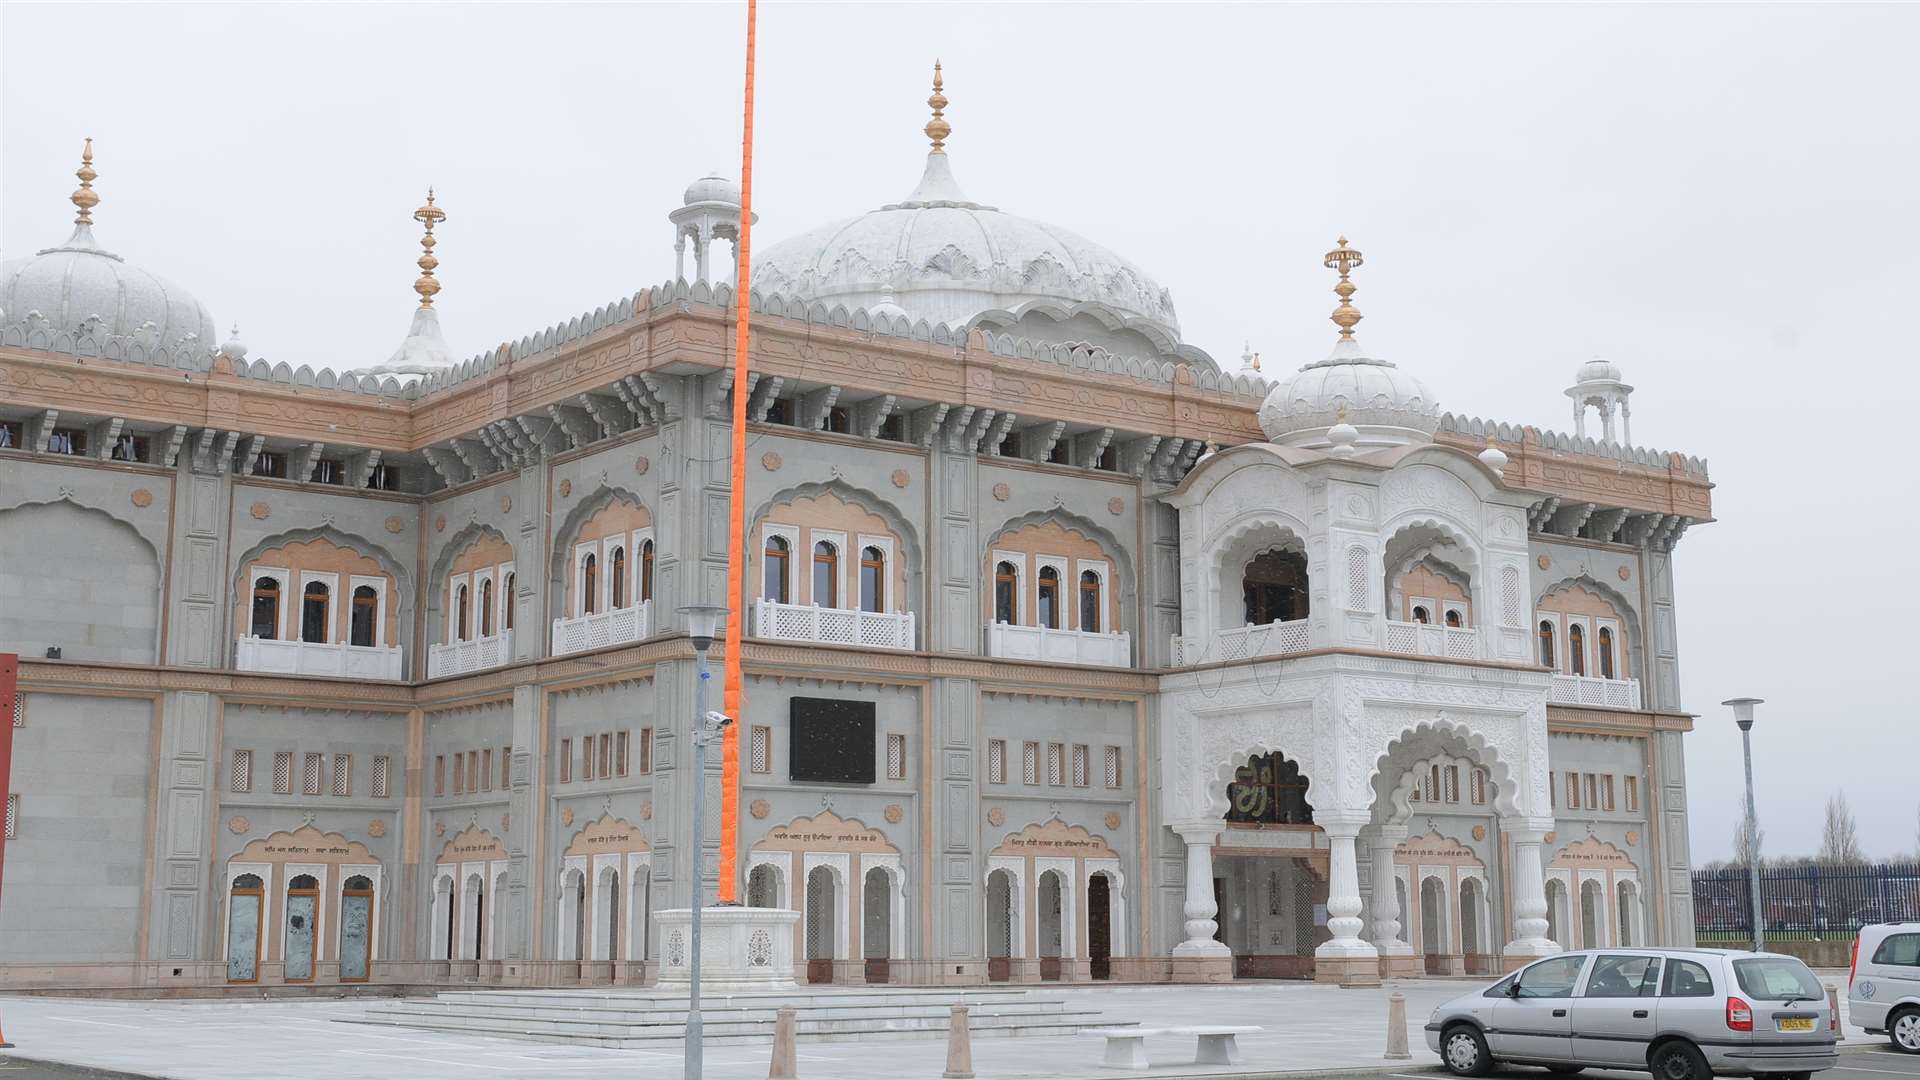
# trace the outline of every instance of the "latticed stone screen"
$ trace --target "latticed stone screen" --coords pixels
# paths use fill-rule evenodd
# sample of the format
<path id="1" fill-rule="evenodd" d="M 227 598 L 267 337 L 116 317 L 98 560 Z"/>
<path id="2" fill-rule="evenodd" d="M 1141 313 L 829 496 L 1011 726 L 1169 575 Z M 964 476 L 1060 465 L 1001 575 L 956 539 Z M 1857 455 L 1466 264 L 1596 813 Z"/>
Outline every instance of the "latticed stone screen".
<path id="1" fill-rule="evenodd" d="M 1089 773 L 1090 769 L 1089 754 L 1089 748 L 1082 744 L 1075 744 L 1072 748 L 1071 766 L 1072 770 L 1072 784 L 1076 787 L 1089 787 Z"/>
<path id="2" fill-rule="evenodd" d="M 1065 751 L 1064 744 L 1050 742 L 1047 746 L 1047 785 L 1052 786 L 1062 786 L 1065 779 Z"/>
<path id="3" fill-rule="evenodd" d="M 994 784 L 1001 784 L 1005 782 L 1006 762 L 1006 744 L 1004 740 L 994 739 L 988 743 L 988 760 L 987 764 L 988 782 Z"/>
<path id="4" fill-rule="evenodd" d="M 350 754 L 335 754 L 333 760 L 331 793 L 336 796 L 351 796 L 352 757 Z"/>
<path id="5" fill-rule="evenodd" d="M 1038 776 L 1038 762 L 1039 748 L 1038 743 L 1028 742 L 1023 744 L 1023 782 L 1029 785 L 1037 785 L 1039 781 Z"/>
<path id="6" fill-rule="evenodd" d="M 1118 789 L 1122 784 L 1121 748 L 1117 746 L 1106 746 L 1104 750 L 1104 782 L 1106 787 Z"/>
<path id="7" fill-rule="evenodd" d="M 771 729 L 765 726 L 753 726 L 751 733 L 749 756 L 750 771 L 754 773 L 769 773 L 770 769 Z"/>
<path id="8" fill-rule="evenodd" d="M 302 792 L 307 795 L 322 795 L 324 755 L 320 753 L 306 753 L 303 762 Z"/>
<path id="9" fill-rule="evenodd" d="M 236 749 L 231 753 L 230 772 L 230 791 L 237 793 L 251 792 L 252 750 Z"/>
<path id="10" fill-rule="evenodd" d="M 1349 548 L 1347 553 L 1348 607 L 1357 611 L 1370 611 L 1369 590 L 1369 559 L 1366 549 L 1357 545 Z"/>
<path id="11" fill-rule="evenodd" d="M 372 768 L 370 780 L 370 790 L 373 797 L 385 798 L 390 796 L 391 757 L 384 755 L 377 755 L 372 760 Z"/>
<path id="12" fill-rule="evenodd" d="M 273 770 L 273 791 L 277 794 L 292 794 L 293 753 L 288 750 L 274 753 Z"/>
<path id="13" fill-rule="evenodd" d="M 906 776 L 906 737 L 902 734 L 888 734 L 887 739 L 887 777 L 893 780 L 903 780 Z"/>

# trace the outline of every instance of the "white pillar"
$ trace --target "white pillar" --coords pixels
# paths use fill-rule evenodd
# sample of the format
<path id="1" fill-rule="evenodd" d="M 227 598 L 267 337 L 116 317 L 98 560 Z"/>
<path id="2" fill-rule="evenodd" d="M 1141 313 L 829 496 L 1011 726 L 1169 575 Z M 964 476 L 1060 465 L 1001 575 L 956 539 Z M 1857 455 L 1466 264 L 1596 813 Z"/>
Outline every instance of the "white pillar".
<path id="1" fill-rule="evenodd" d="M 1359 939 L 1361 905 L 1356 850 L 1356 838 L 1362 823 L 1322 820 L 1330 845 L 1330 867 L 1328 909 L 1328 928 L 1333 937 L 1316 949 L 1316 957 L 1367 959 L 1372 961 L 1377 955 L 1375 947 Z"/>
<path id="2" fill-rule="evenodd" d="M 1612 406 L 1610 402 L 1603 402 L 1599 407 L 1603 428 L 1603 441 L 1610 443 L 1616 443 L 1614 432 L 1614 419 Z"/>
<path id="3" fill-rule="evenodd" d="M 1628 399 L 1623 396 L 1619 400 L 1619 406 L 1622 429 L 1622 444 L 1628 447 L 1632 446 L 1630 423 L 1630 410 Z"/>
<path id="4" fill-rule="evenodd" d="M 685 280 L 685 270 L 684 266 L 685 260 L 686 234 L 684 230 L 680 230 L 676 234 L 675 248 L 676 256 L 676 280 Z"/>
<path id="5" fill-rule="evenodd" d="M 1550 829 L 1523 822 L 1503 823 L 1503 829 L 1514 841 L 1516 879 L 1513 884 L 1515 939 L 1504 948 L 1504 956 L 1524 959 L 1548 955 L 1560 951 L 1560 946 L 1545 936 L 1548 925 L 1542 846 L 1545 834 Z"/>
<path id="6" fill-rule="evenodd" d="M 706 225 L 703 221 L 695 238 L 695 247 L 697 282 L 709 282 L 709 269 L 710 235 Z"/>
<path id="7" fill-rule="evenodd" d="M 1406 836 L 1405 826 L 1393 827 L 1383 826 L 1375 833 L 1370 847 L 1373 921 L 1373 943 L 1380 954 L 1391 956 L 1412 956 L 1411 944 L 1400 940 L 1402 913 L 1399 909 L 1397 889 L 1397 872 L 1394 859 L 1395 848 Z"/>
<path id="8" fill-rule="evenodd" d="M 1174 947 L 1173 955 L 1177 957 L 1228 958 L 1231 950 L 1215 939 L 1217 907 L 1213 893 L 1212 847 L 1222 828 L 1218 821 L 1176 825 L 1175 830 L 1187 844 L 1186 891 L 1184 906 L 1186 939 Z"/>

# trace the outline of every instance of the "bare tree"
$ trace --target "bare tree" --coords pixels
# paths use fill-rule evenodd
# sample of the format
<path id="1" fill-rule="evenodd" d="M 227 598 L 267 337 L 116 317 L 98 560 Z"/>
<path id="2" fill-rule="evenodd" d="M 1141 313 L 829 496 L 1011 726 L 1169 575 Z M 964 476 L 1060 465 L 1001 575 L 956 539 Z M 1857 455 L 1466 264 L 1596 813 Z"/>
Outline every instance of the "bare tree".
<path id="1" fill-rule="evenodd" d="M 1749 834 L 1750 819 L 1744 813 L 1735 825 L 1733 851 L 1729 866 L 1745 868 L 1758 859 L 1764 865 L 1763 845 L 1764 837 L 1764 830 L 1755 829 Z"/>
<path id="2" fill-rule="evenodd" d="M 1827 803 L 1823 835 L 1817 859 L 1819 863 L 1826 865 L 1862 865 L 1866 860 L 1858 842 L 1856 825 L 1843 792 L 1836 791 Z"/>

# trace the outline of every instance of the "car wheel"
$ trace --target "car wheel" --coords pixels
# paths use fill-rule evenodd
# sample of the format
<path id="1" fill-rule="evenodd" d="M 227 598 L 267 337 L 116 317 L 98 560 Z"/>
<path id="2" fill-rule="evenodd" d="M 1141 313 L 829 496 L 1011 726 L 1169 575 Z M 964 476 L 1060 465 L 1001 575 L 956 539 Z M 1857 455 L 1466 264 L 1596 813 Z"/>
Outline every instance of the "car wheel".
<path id="1" fill-rule="evenodd" d="M 1465 1024 L 1446 1029 L 1441 1038 L 1441 1055 L 1446 1068 L 1455 1075 L 1471 1077 L 1483 1077 L 1491 1070 L 1492 1062 L 1486 1042 L 1477 1029 Z"/>
<path id="2" fill-rule="evenodd" d="M 1655 1080 L 1710 1080 L 1712 1074 L 1709 1065 L 1699 1050 L 1690 1043 L 1678 1041 L 1661 1044 L 1649 1057 L 1649 1066 Z"/>
<path id="3" fill-rule="evenodd" d="M 1920 1011 L 1906 1009 L 1897 1013 L 1892 1017 L 1888 1028 L 1890 1039 L 1895 1049 L 1907 1053 L 1920 1053 Z"/>

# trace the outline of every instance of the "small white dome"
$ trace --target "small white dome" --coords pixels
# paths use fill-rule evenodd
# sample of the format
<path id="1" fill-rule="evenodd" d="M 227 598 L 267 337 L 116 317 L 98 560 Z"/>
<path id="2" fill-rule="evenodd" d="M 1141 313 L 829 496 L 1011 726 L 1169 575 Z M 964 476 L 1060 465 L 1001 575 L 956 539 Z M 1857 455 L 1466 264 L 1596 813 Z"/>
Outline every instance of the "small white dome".
<path id="1" fill-rule="evenodd" d="M 435 308 L 423 305 L 415 308 L 407 335 L 393 354 L 383 363 L 353 370 L 348 374 L 381 376 L 391 375 L 403 378 L 429 376 L 453 367 L 454 360 L 443 335 Z"/>
<path id="2" fill-rule="evenodd" d="M 0 307 L 14 320 L 24 319 L 33 311 L 41 314 L 54 334 L 87 332 L 97 339 L 116 337 L 142 339 L 153 345 L 176 349 L 190 340 L 200 349 L 211 350 L 217 340 L 215 324 L 207 309 L 184 289 L 101 248 L 87 223 L 78 224 L 65 244 L 0 264 Z"/>
<path id="3" fill-rule="evenodd" d="M 684 205 L 693 206 L 702 203 L 722 203 L 736 206 L 740 205 L 741 193 L 739 183 L 713 173 L 696 180 L 684 190 Z"/>
<path id="4" fill-rule="evenodd" d="M 1602 358 L 1596 357 L 1580 365 L 1576 375 L 1576 382 L 1589 382 L 1604 381 L 1619 382 L 1623 378 L 1620 366 Z"/>
<path id="5" fill-rule="evenodd" d="M 1429 441 L 1438 424 L 1440 410 L 1434 396 L 1420 380 L 1399 370 L 1393 363 L 1364 356 L 1356 340 L 1340 340 L 1327 360 L 1308 365 L 1272 386 L 1259 411 L 1260 424 L 1270 440 L 1281 445 L 1320 449 L 1330 447 L 1329 429 L 1343 421 L 1358 430 L 1358 445 L 1363 448 Z"/>

